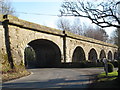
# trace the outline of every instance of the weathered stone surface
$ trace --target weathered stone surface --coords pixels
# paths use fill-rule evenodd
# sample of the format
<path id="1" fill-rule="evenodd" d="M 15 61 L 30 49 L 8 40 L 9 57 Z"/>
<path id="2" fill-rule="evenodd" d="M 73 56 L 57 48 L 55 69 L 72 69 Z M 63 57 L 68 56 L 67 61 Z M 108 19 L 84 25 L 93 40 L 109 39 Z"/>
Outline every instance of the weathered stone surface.
<path id="1" fill-rule="evenodd" d="M 74 33 L 66 32 L 64 33 L 60 30 L 55 29 L 40 25 L 26 21 L 19 19 L 19 18 L 8 15 L 7 21 L 8 19 L 9 21 L 8 25 L 9 33 L 9 37 L 11 50 L 14 61 L 14 63 L 18 65 L 22 62 L 24 62 L 24 51 L 27 45 L 32 42 L 36 40 L 41 40 L 41 39 L 50 41 L 52 43 L 56 45 L 60 50 L 61 58 L 61 62 L 72 62 L 73 54 L 75 50 L 77 47 L 81 47 L 83 50 L 84 51 L 86 60 L 88 60 L 90 50 L 93 49 L 95 50 L 97 54 L 97 58 L 100 59 L 100 56 L 101 50 L 104 50 L 106 55 L 105 55 L 107 59 L 108 57 L 108 52 L 111 51 L 112 53 L 112 59 L 114 59 L 114 53 L 117 52 L 118 47 L 115 45 L 114 45 L 100 41 L 90 38 L 73 34 Z M 5 44 L 4 29 L 1 23 L 1 25 L 0 26 L 0 41 L 1 39 L 0 46 L 0 50 L 1 52 L 5 51 Z M 0 15 L 0 21 L 2 24 L 2 22 L 6 20 L 6 19 L 1 18 L 4 16 Z M 64 60 L 65 58 L 64 58 L 66 54 L 66 60 Z M 66 39 L 65 41 L 63 40 Z M 66 38 L 63 38 L 64 37 Z"/>

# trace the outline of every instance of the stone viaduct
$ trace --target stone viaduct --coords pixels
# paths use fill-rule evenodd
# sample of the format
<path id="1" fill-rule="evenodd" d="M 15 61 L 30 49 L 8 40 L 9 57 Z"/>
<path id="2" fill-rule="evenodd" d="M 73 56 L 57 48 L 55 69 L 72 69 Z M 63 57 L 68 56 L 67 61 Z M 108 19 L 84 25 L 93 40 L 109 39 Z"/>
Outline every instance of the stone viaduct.
<path id="1" fill-rule="evenodd" d="M 25 51 L 26 51 L 28 47 L 30 51 L 31 49 L 31 52 L 34 52 L 34 55 L 31 54 L 34 58 L 33 64 L 37 63 L 36 64 L 37 66 L 44 67 L 51 65 L 53 65 L 51 66 L 57 65 L 60 63 L 79 62 L 84 60 L 88 60 L 95 61 L 99 59 L 99 60 L 103 58 L 109 58 L 107 59 L 112 60 L 116 59 L 117 51 L 118 47 L 117 46 L 90 38 L 78 35 L 76 35 L 67 31 L 63 31 L 51 28 L 26 21 L 20 19 L 16 17 L 8 15 L 9 16 L 6 16 L 0 15 L 0 52 L 4 52 L 8 51 L 5 49 L 9 49 L 10 50 L 9 54 L 11 51 L 11 56 L 13 59 L 14 63 L 19 65 L 22 61 L 23 64 L 27 64 Z"/>

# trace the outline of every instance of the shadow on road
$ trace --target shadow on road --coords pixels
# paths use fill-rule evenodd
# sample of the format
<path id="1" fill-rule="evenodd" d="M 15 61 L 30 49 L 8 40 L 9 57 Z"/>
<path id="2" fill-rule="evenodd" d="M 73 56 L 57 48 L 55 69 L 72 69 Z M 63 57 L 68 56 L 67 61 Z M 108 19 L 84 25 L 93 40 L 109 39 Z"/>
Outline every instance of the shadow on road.
<path id="1" fill-rule="evenodd" d="M 40 88 L 42 89 L 40 90 L 44 89 L 42 90 L 47 90 L 48 88 L 53 90 L 54 87 L 55 90 L 58 89 L 56 90 L 61 89 L 63 90 L 65 88 L 73 89 L 74 88 L 80 88 L 78 89 L 82 88 L 80 89 L 85 88 L 83 89 L 87 88 L 87 85 L 90 84 L 91 79 L 87 78 L 86 78 L 85 79 L 81 77 L 90 77 L 92 75 L 81 75 L 80 74 L 79 79 L 75 80 L 72 79 L 72 80 L 64 78 L 57 79 L 53 79 L 46 81 L 37 81 L 39 82 L 35 81 L 27 81 L 23 83 L 4 83 L 2 86 L 3 89 L 1 90 L 6 90 L 11 89 L 9 90 L 14 90 L 22 88 L 22 90 L 25 89 L 26 90 L 27 88 L 32 90 L 36 90 Z"/>
<path id="2" fill-rule="evenodd" d="M 48 90 L 48 89 L 52 90 L 56 89 L 54 90 L 62 90 L 67 89 L 71 90 L 76 89 L 74 90 L 78 89 L 80 90 L 87 89 L 94 79 L 94 75 L 99 73 L 103 71 L 103 69 L 97 68 L 99 69 L 95 68 L 78 69 L 62 69 L 56 68 L 58 69 L 54 68 L 50 69 L 49 68 L 47 69 L 34 69 L 30 70 L 33 74 L 30 75 L 30 76 L 16 80 L 3 83 L 2 86 L 3 89 L 1 90 L 28 90 L 26 89 L 33 90 Z"/>

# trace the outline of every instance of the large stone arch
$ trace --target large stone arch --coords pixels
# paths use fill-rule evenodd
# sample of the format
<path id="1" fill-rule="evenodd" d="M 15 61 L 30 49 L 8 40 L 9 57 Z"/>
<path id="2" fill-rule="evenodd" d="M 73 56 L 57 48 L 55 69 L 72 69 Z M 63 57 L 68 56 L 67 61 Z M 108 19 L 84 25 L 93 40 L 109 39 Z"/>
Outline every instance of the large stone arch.
<path id="1" fill-rule="evenodd" d="M 82 47 L 78 46 L 79 47 L 76 47 L 73 53 L 72 58 L 72 62 L 79 62 L 85 60 L 86 60 L 85 55 L 85 53 Z"/>
<path id="2" fill-rule="evenodd" d="M 112 60 L 112 52 L 110 50 L 108 53 L 108 60 Z"/>
<path id="3" fill-rule="evenodd" d="M 100 53 L 99 59 L 102 60 L 104 58 L 106 58 L 106 54 L 104 50 L 101 50 Z"/>
<path id="4" fill-rule="evenodd" d="M 63 40 L 61 37 L 55 35 L 44 33 L 38 32 L 34 32 L 30 30 L 27 31 L 26 29 L 25 32 L 26 33 L 28 33 L 27 37 L 26 35 L 25 35 L 21 32 L 20 31 L 20 35 L 21 33 L 24 38 L 20 38 L 20 41 L 19 48 L 20 46 L 19 50 L 20 50 L 22 55 L 22 59 L 21 59 L 23 63 L 25 63 L 25 59 L 24 54 L 25 49 L 28 44 L 29 43 L 36 40 L 46 40 L 50 41 L 56 45 L 60 50 L 61 54 L 61 62 L 64 62 L 63 48 L 63 43 L 60 43 L 64 41 Z"/>
<path id="5" fill-rule="evenodd" d="M 35 52 L 36 58 L 35 66 L 38 67 L 55 67 L 59 66 L 59 65 L 61 62 L 61 52 L 59 47 L 58 46 L 58 45 L 51 41 L 46 39 L 37 39 L 35 40 L 34 40 L 28 43 L 29 46 L 33 48 Z"/>
<path id="6" fill-rule="evenodd" d="M 99 58 L 98 57 L 96 50 L 93 48 L 89 51 L 88 56 L 88 60 L 90 60 L 94 62 L 95 61 Z"/>

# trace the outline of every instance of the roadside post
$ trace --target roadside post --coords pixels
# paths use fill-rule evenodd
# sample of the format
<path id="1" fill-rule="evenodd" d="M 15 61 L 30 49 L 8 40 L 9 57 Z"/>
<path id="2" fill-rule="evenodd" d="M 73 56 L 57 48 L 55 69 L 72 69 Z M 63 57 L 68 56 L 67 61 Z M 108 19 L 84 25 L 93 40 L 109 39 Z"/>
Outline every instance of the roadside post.
<path id="1" fill-rule="evenodd" d="M 106 74 L 107 77 L 108 75 L 108 68 L 107 59 L 105 58 L 103 58 L 104 68 L 104 70 Z"/>

